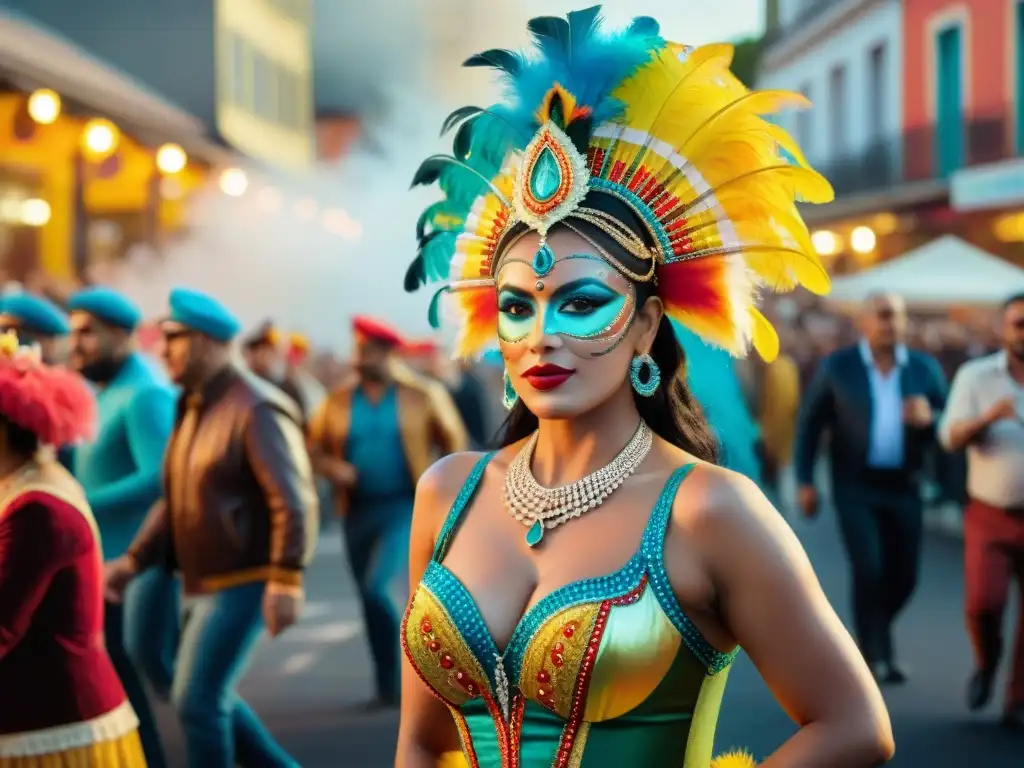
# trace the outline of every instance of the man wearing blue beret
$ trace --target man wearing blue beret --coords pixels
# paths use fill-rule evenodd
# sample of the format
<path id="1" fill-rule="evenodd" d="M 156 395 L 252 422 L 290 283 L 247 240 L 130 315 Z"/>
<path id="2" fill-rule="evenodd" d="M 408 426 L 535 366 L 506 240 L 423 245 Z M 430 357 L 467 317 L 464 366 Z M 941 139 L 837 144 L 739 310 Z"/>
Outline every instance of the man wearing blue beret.
<path id="1" fill-rule="evenodd" d="M 107 594 L 118 600 L 134 577 L 160 561 L 179 571 L 190 609 L 183 625 L 171 696 L 184 730 L 190 768 L 232 766 L 243 757 L 236 754 L 236 743 L 245 745 L 245 764 L 298 767 L 273 739 L 235 689 L 265 627 L 273 637 L 298 620 L 303 600 L 303 573 L 315 550 L 319 521 L 317 495 L 296 407 L 282 392 L 234 362 L 231 345 L 240 328 L 238 320 L 218 301 L 192 290 L 176 289 L 170 295 L 170 314 L 162 324 L 165 364 L 172 379 L 183 389 L 165 461 L 163 499 L 151 511 L 127 554 L 107 566 Z"/>
<path id="2" fill-rule="evenodd" d="M 10 330 L 15 330 L 22 344 L 34 344 L 39 346 L 42 359 L 47 364 L 63 363 L 66 355 L 67 337 L 70 330 L 69 321 L 65 312 L 52 302 L 43 297 L 27 293 L 13 293 L 0 298 L 0 333 Z"/>
<path id="3" fill-rule="evenodd" d="M 161 495 L 161 474 L 164 455 L 173 426 L 177 395 L 164 373 L 135 348 L 135 332 L 143 316 L 130 300 L 109 288 L 95 287 L 76 292 L 69 300 L 71 339 L 70 365 L 93 383 L 98 391 L 99 423 L 95 442 L 75 447 L 71 463 L 75 475 L 84 489 L 100 530 L 105 561 L 111 561 L 125 554 L 148 511 Z M 148 765 L 152 768 L 166 765 L 155 718 L 139 673 L 145 674 L 158 694 L 169 696 L 178 629 L 178 601 L 175 580 L 165 569 L 150 568 L 133 583 L 123 603 L 106 602 L 105 631 L 108 651 L 140 722 L 139 731 Z"/>

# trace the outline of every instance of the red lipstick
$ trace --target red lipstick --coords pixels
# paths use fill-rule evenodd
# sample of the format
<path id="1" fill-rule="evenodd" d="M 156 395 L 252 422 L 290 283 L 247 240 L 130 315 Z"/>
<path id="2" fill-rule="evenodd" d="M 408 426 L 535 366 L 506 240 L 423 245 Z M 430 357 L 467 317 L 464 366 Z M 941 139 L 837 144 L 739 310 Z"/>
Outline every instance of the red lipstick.
<path id="1" fill-rule="evenodd" d="M 560 386 L 574 374 L 574 370 L 568 369 L 552 364 L 540 364 L 532 367 L 523 373 L 523 377 L 532 387 L 540 391 L 550 391 Z"/>

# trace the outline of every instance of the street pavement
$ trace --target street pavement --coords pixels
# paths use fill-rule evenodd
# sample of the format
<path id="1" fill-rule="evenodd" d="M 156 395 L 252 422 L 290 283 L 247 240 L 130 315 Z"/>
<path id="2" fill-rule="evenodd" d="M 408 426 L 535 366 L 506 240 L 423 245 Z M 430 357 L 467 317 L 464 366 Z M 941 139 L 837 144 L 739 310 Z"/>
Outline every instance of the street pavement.
<path id="1" fill-rule="evenodd" d="M 243 695 L 303 768 L 385 767 L 392 766 L 398 713 L 368 711 L 364 704 L 371 698 L 370 667 L 352 582 L 343 563 L 338 528 L 329 528 L 323 534 L 320 552 L 308 576 L 309 603 L 302 623 L 276 640 L 264 643 L 241 689 Z M 965 682 L 971 670 L 969 649 L 962 622 L 962 559 L 958 540 L 934 534 L 927 538 L 921 584 L 914 601 L 897 626 L 898 649 L 913 674 L 908 686 L 885 689 L 896 735 L 897 755 L 890 765 L 905 768 L 959 768 L 1024 766 L 1024 738 L 1007 734 L 996 726 L 997 705 L 978 715 L 968 714 L 963 705 Z M 750 662 L 741 656 L 732 672 L 718 730 L 717 747 L 744 746 L 763 758 L 794 732 L 794 726 L 773 699 Z M 815 522 L 794 524 L 829 596 L 845 621 L 849 618 L 845 564 L 831 513 Z M 168 710 L 159 712 L 173 767 L 185 766 L 180 736 Z"/>

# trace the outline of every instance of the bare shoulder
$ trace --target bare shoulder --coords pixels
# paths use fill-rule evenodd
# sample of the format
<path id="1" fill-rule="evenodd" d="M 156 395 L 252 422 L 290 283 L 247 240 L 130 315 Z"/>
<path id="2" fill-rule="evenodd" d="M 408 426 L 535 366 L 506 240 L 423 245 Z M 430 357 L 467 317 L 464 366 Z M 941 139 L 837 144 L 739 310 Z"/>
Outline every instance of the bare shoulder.
<path id="1" fill-rule="evenodd" d="M 764 541 L 792 535 L 787 523 L 753 480 L 737 472 L 705 462 L 697 462 L 676 495 L 673 506 L 673 523 L 683 526 L 699 541 L 704 541 L 715 546 L 725 544 L 759 540 Z"/>
<path id="2" fill-rule="evenodd" d="M 453 501 L 478 463 L 487 454 L 477 451 L 465 451 L 450 454 L 433 463 L 420 478 L 417 484 L 416 493 L 418 505 L 422 502 L 434 502 Z"/>

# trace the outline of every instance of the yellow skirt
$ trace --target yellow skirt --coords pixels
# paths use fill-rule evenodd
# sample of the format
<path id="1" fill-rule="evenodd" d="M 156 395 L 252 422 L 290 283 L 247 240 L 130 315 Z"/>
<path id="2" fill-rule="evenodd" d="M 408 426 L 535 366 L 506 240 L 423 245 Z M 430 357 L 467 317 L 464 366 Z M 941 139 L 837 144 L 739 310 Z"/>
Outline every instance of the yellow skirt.
<path id="1" fill-rule="evenodd" d="M 20 757 L 0 757 L 0 768 L 143 768 L 147 765 L 137 731 L 133 730 L 120 738 L 55 753 Z"/>

